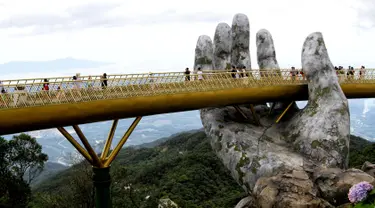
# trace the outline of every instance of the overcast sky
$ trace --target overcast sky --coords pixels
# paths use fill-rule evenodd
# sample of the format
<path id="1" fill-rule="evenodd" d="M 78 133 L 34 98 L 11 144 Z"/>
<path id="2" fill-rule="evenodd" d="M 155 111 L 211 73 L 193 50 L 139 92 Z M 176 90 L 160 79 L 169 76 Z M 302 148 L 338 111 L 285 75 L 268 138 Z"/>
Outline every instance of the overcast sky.
<path id="1" fill-rule="evenodd" d="M 216 25 L 221 22 L 225 22 L 231 25 L 233 16 L 237 13 L 244 13 L 249 17 L 251 32 L 250 48 L 253 68 L 257 68 L 256 58 L 255 35 L 258 30 L 264 28 L 268 29 L 273 36 L 276 48 L 277 58 L 281 67 L 286 68 L 293 66 L 301 67 L 301 50 L 305 37 L 311 33 L 318 31 L 322 32 L 332 61 L 334 65 L 353 66 L 365 65 L 369 68 L 375 66 L 373 51 L 375 47 L 375 0 L 238 0 L 234 1 L 202 0 L 179 1 L 173 0 L 123 0 L 119 1 L 107 0 L 66 0 L 62 1 L 52 0 L 0 0 L 0 63 L 15 61 L 51 60 L 68 57 L 109 62 L 115 63 L 131 72 L 141 71 L 178 71 L 193 65 L 195 44 L 199 35 L 208 35 L 213 38 Z"/>

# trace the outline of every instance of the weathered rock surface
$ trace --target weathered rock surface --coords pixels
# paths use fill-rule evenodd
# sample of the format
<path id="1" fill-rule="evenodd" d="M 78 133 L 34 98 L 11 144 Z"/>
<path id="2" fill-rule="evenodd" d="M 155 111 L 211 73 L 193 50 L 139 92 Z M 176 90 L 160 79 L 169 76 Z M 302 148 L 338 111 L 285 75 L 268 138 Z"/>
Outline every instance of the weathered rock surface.
<path id="1" fill-rule="evenodd" d="M 367 161 L 362 165 L 361 170 L 363 171 L 374 177 L 375 177 L 375 165 Z"/>
<path id="2" fill-rule="evenodd" d="M 334 207 L 323 199 L 317 197 L 318 191 L 309 177 L 306 171 L 293 171 L 288 173 L 279 174 L 275 176 L 267 178 L 260 178 L 257 183 L 254 189 L 254 193 L 257 197 L 257 202 L 261 208 L 285 207 L 319 207 L 323 208 Z"/>
<path id="3" fill-rule="evenodd" d="M 163 198 L 165 199 L 160 199 L 159 201 L 158 208 L 179 208 L 179 206 L 174 202 L 170 199 L 168 198 Z"/>
<path id="4" fill-rule="evenodd" d="M 214 54 L 213 58 L 214 62 L 214 69 L 219 70 L 230 69 L 231 67 L 231 49 L 232 45 L 231 43 L 232 39 L 231 34 L 231 27 L 226 23 L 219 23 L 216 28 L 214 38 Z"/>
<path id="5" fill-rule="evenodd" d="M 336 206 L 347 203 L 349 203 L 347 196 L 350 187 L 360 182 L 365 181 L 374 184 L 375 180 L 372 176 L 360 170 L 356 169 L 343 170 L 338 168 L 330 168 L 326 169 L 316 170 L 314 174 L 313 178 L 320 192 L 320 196 L 328 201 L 332 204 Z"/>
<path id="6" fill-rule="evenodd" d="M 251 64 L 249 47 L 250 27 L 249 21 L 247 16 L 244 14 L 236 14 L 233 19 L 232 24 L 231 33 L 232 37 L 231 62 L 232 65 L 240 67 L 245 66 L 247 70 L 248 69 L 251 69 Z"/>
<path id="7" fill-rule="evenodd" d="M 346 202 L 346 197 L 341 194 L 347 192 L 356 177 L 369 181 L 374 181 L 372 177 L 362 171 L 354 170 L 343 171 L 348 164 L 349 130 L 349 114 L 347 101 L 340 87 L 332 65 L 321 33 L 312 33 L 306 38 L 302 52 L 302 66 L 308 82 L 309 96 L 308 104 L 303 110 L 299 110 L 294 103 L 293 110 L 288 112 L 289 116 L 275 126 L 274 122 L 280 113 L 280 109 L 268 116 L 268 108 L 264 105 L 256 106 L 256 111 L 260 119 L 262 126 L 257 126 L 252 123 L 253 116 L 247 107 L 240 107 L 249 120 L 244 120 L 234 107 L 229 106 L 221 108 L 209 108 L 201 110 L 201 120 L 206 132 L 211 138 L 211 145 L 217 155 L 230 171 L 233 177 L 253 198 L 259 207 L 332 207 Z M 245 65 L 249 70 L 251 66 L 248 48 L 249 26 L 247 16 L 238 13 L 233 19 L 231 61 L 233 65 Z M 272 37 L 268 31 L 260 30 L 257 34 L 257 54 L 260 67 L 277 71 L 278 67 L 275 50 Z M 331 179 L 321 180 L 325 177 L 327 170 L 330 174 Z M 196 54 L 196 59 L 202 55 Z"/>
<path id="8" fill-rule="evenodd" d="M 201 35 L 198 39 L 195 50 L 195 55 L 194 68 L 195 72 L 199 67 L 203 70 L 212 70 L 213 68 L 213 45 L 212 41 L 210 37 L 206 35 Z"/>
<path id="9" fill-rule="evenodd" d="M 265 29 L 262 29 L 257 32 L 256 37 L 257 55 L 257 59 L 260 71 L 261 76 L 264 77 L 275 76 L 276 74 L 280 74 L 280 69 L 277 61 L 275 48 L 274 43 L 272 36 L 269 31 Z M 277 102 L 274 108 L 276 110 L 284 109 L 290 104 L 287 102 L 285 103 L 281 102 Z M 291 107 L 289 112 L 294 112 L 299 109 L 298 108 L 295 102 L 294 102 Z M 274 76 L 271 72 L 275 73 Z"/>
<path id="10" fill-rule="evenodd" d="M 253 197 L 251 196 L 249 196 L 245 198 L 240 201 L 235 207 L 236 208 L 256 208 L 259 206 L 257 206 L 255 201 Z"/>
<path id="11" fill-rule="evenodd" d="M 302 50 L 302 67 L 308 81 L 309 97 L 307 106 L 294 118 L 285 126 L 288 130 L 286 137 L 290 138 L 296 151 L 313 160 L 318 164 L 328 167 L 348 168 L 348 158 L 350 130 L 350 125 L 348 103 L 346 98 L 340 86 L 333 66 L 329 58 L 327 50 L 321 33 L 312 33 L 307 37 Z"/>
<path id="12" fill-rule="evenodd" d="M 259 69 L 272 70 L 276 69 L 278 71 L 279 67 L 276 57 L 276 53 L 273 39 L 269 31 L 265 29 L 260 29 L 256 34 L 257 57 L 258 61 Z"/>

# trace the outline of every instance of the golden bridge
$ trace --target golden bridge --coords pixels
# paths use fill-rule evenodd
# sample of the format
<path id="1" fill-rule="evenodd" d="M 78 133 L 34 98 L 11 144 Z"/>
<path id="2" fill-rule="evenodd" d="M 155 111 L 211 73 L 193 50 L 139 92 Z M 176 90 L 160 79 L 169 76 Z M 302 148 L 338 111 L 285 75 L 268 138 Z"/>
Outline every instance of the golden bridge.
<path id="1" fill-rule="evenodd" d="M 79 81 L 72 80 L 72 77 L 59 77 L 47 78 L 49 85 L 49 90 L 42 90 L 45 78 L 24 79 L 16 80 L 2 80 L 3 86 L 7 93 L 1 93 L 0 106 L 0 135 L 79 124 L 149 115 L 198 109 L 209 107 L 244 104 L 249 103 L 255 104 L 276 101 L 296 101 L 308 99 L 307 81 L 301 76 L 294 79 L 290 76 L 290 70 L 282 70 L 278 73 L 273 70 L 266 72 L 261 76 L 259 71 L 248 72 L 248 78 L 234 79 L 232 72 L 222 71 L 205 71 L 203 80 L 197 80 L 197 74 L 190 74 L 191 81 L 186 81 L 186 75 L 182 72 L 131 74 L 115 74 L 107 76 L 107 87 L 101 88 L 102 81 L 101 76 L 81 76 Z M 367 69 L 362 78 L 358 74 L 353 77 L 339 77 L 340 84 L 347 98 L 368 98 L 375 97 L 375 69 Z"/>
<path id="2" fill-rule="evenodd" d="M 240 111 L 239 104 L 249 104 L 255 119 L 256 115 L 251 104 L 280 101 L 298 101 L 308 99 L 308 88 L 307 81 L 304 76 L 291 76 L 290 70 L 252 70 L 245 73 L 222 71 L 204 71 L 202 75 L 190 73 L 188 81 L 184 72 L 133 74 L 117 74 L 109 75 L 105 78 L 98 76 L 83 76 L 76 80 L 70 77 L 37 78 L 31 79 L 9 80 L 3 80 L 0 86 L 1 91 L 0 108 L 0 135 L 51 128 L 57 128 L 67 139 L 93 166 L 93 180 L 96 192 L 96 207 L 111 207 L 110 190 L 110 177 L 109 173 L 110 165 L 125 143 L 143 116 L 213 107 L 233 105 Z M 361 75 L 356 73 L 353 75 L 339 74 L 338 79 L 342 89 L 347 98 L 370 98 L 375 97 L 375 69 L 366 69 L 366 73 Z M 97 155 L 77 124 L 114 120 L 101 155 Z M 110 149 L 114 135 L 119 119 L 137 117 L 112 151 Z M 70 135 L 63 126 L 72 125 L 84 148 Z M 283 116 L 291 105 L 291 103 L 284 111 L 279 118 Z M 48 83 L 49 90 L 42 89 Z"/>

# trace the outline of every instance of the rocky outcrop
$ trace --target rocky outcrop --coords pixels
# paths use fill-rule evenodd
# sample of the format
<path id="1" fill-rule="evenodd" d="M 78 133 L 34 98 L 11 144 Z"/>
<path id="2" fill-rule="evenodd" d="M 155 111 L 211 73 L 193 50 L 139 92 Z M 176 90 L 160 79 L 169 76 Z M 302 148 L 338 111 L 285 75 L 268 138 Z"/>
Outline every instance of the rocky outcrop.
<path id="1" fill-rule="evenodd" d="M 256 203 L 253 197 L 251 196 L 249 196 L 245 198 L 240 201 L 235 207 L 236 208 L 257 208 Z"/>
<path id="2" fill-rule="evenodd" d="M 164 198 L 159 200 L 158 208 L 179 208 L 179 206 L 174 202 L 170 199 L 168 198 Z"/>
<path id="3" fill-rule="evenodd" d="M 247 16 L 243 14 L 236 14 L 233 19 L 232 24 L 231 32 L 232 36 L 231 59 L 231 64 L 237 67 L 241 67 L 245 65 L 246 69 L 251 69 L 251 64 L 249 47 L 250 27 L 249 21 Z"/>
<path id="4" fill-rule="evenodd" d="M 235 108 L 230 106 L 219 108 L 209 108 L 201 110 L 201 118 L 205 131 L 211 138 L 211 146 L 235 179 L 251 196 L 248 200 L 255 198 L 253 206 L 266 207 L 332 207 L 346 202 L 346 198 L 342 194 L 348 191 L 352 183 L 356 182 L 355 177 L 374 183 L 373 177 L 359 170 L 352 170 L 344 171 L 348 164 L 349 130 L 349 114 L 347 101 L 340 87 L 332 65 L 321 33 L 317 32 L 309 35 L 304 42 L 301 56 L 302 60 L 302 67 L 308 82 L 309 96 L 307 106 L 300 111 L 293 102 L 293 110 L 288 112 L 289 116 L 276 125 L 274 123 L 280 112 L 276 111 L 268 116 L 268 107 L 264 105 L 256 106 L 256 110 L 262 126 L 253 125 L 250 121 L 241 119 Z M 238 14 L 233 18 L 232 37 L 231 64 L 238 66 L 242 64 L 249 68 L 251 68 L 248 37 L 249 37 L 249 26 L 247 17 L 242 14 Z M 272 36 L 268 31 L 263 29 L 257 33 L 257 49 L 258 63 L 260 68 L 277 72 L 278 67 Z M 252 121 L 253 116 L 247 107 L 241 107 L 244 114 Z"/>
<path id="5" fill-rule="evenodd" d="M 214 62 L 214 69 L 219 70 L 230 69 L 231 67 L 231 46 L 232 48 L 231 39 L 231 27 L 226 23 L 219 23 L 216 28 L 214 38 L 214 54 L 213 58 Z"/>
<path id="6" fill-rule="evenodd" d="M 194 68 L 195 72 L 199 67 L 203 70 L 212 70 L 213 68 L 213 46 L 212 41 L 210 37 L 206 35 L 201 35 L 198 39 L 195 50 L 195 55 Z"/>
<path id="7" fill-rule="evenodd" d="M 313 178 L 318 189 L 321 197 L 325 199 L 331 203 L 331 204 L 336 206 L 344 204 L 349 202 L 347 195 L 350 187 L 360 182 L 365 181 L 374 184 L 375 180 L 372 176 L 360 170 L 354 169 L 344 170 L 336 168 L 327 168 L 329 169 L 322 168 L 324 169 L 318 170 L 314 173 Z"/>
<path id="8" fill-rule="evenodd" d="M 361 170 L 363 171 L 374 177 L 375 177 L 375 165 L 367 161 L 362 165 Z"/>

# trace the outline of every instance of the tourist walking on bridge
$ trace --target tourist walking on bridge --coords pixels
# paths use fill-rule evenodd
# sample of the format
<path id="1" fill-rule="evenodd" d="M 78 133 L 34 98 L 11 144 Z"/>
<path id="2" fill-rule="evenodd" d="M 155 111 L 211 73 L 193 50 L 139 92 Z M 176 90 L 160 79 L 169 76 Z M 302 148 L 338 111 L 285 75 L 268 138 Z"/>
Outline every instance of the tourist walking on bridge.
<path id="1" fill-rule="evenodd" d="M 0 81 L 1 94 L 1 98 L 0 102 L 2 107 L 6 106 L 7 98 L 6 94 L 6 90 L 5 89 L 2 81 Z"/>
<path id="2" fill-rule="evenodd" d="M 360 74 L 360 78 L 361 80 L 364 76 L 365 78 L 365 73 L 366 69 L 365 71 L 365 66 L 361 66 L 359 73 Z"/>
<path id="3" fill-rule="evenodd" d="M 197 77 L 199 81 L 202 81 L 203 79 L 203 72 L 200 67 L 199 67 L 197 71 Z"/>
<path id="4" fill-rule="evenodd" d="M 235 80 L 236 76 L 237 71 L 235 66 L 232 66 L 231 74 L 232 78 L 234 78 Z"/>
<path id="5" fill-rule="evenodd" d="M 301 77 L 302 75 L 302 80 L 306 80 L 305 74 L 304 73 L 302 68 L 300 71 Z"/>
<path id="6" fill-rule="evenodd" d="M 106 88 L 108 83 L 107 82 L 108 78 L 107 80 L 107 74 L 105 73 L 104 72 L 100 79 L 101 83 L 102 90 L 103 89 L 105 89 Z"/>
<path id="7" fill-rule="evenodd" d="M 355 79 L 354 78 L 354 76 L 355 72 L 353 67 L 349 66 L 348 69 L 347 75 L 349 80 Z"/>
<path id="8" fill-rule="evenodd" d="M 81 93 L 79 89 L 80 89 L 79 79 L 81 78 L 79 78 L 80 74 L 78 72 L 76 75 L 72 77 L 72 81 L 73 81 L 72 85 L 74 92 L 76 92 L 79 97 L 81 97 Z"/>
<path id="9" fill-rule="evenodd" d="M 48 79 L 44 79 L 44 82 L 42 88 L 43 91 L 48 91 L 49 89 L 49 83 Z"/>
<path id="10" fill-rule="evenodd" d="M 189 68 L 186 68 L 184 73 L 185 75 L 185 81 L 190 81 L 190 72 Z"/>
<path id="11" fill-rule="evenodd" d="M 296 76 L 298 75 L 298 71 L 294 68 L 296 67 L 291 67 L 290 76 L 291 74 L 291 80 L 294 81 L 296 80 Z"/>

